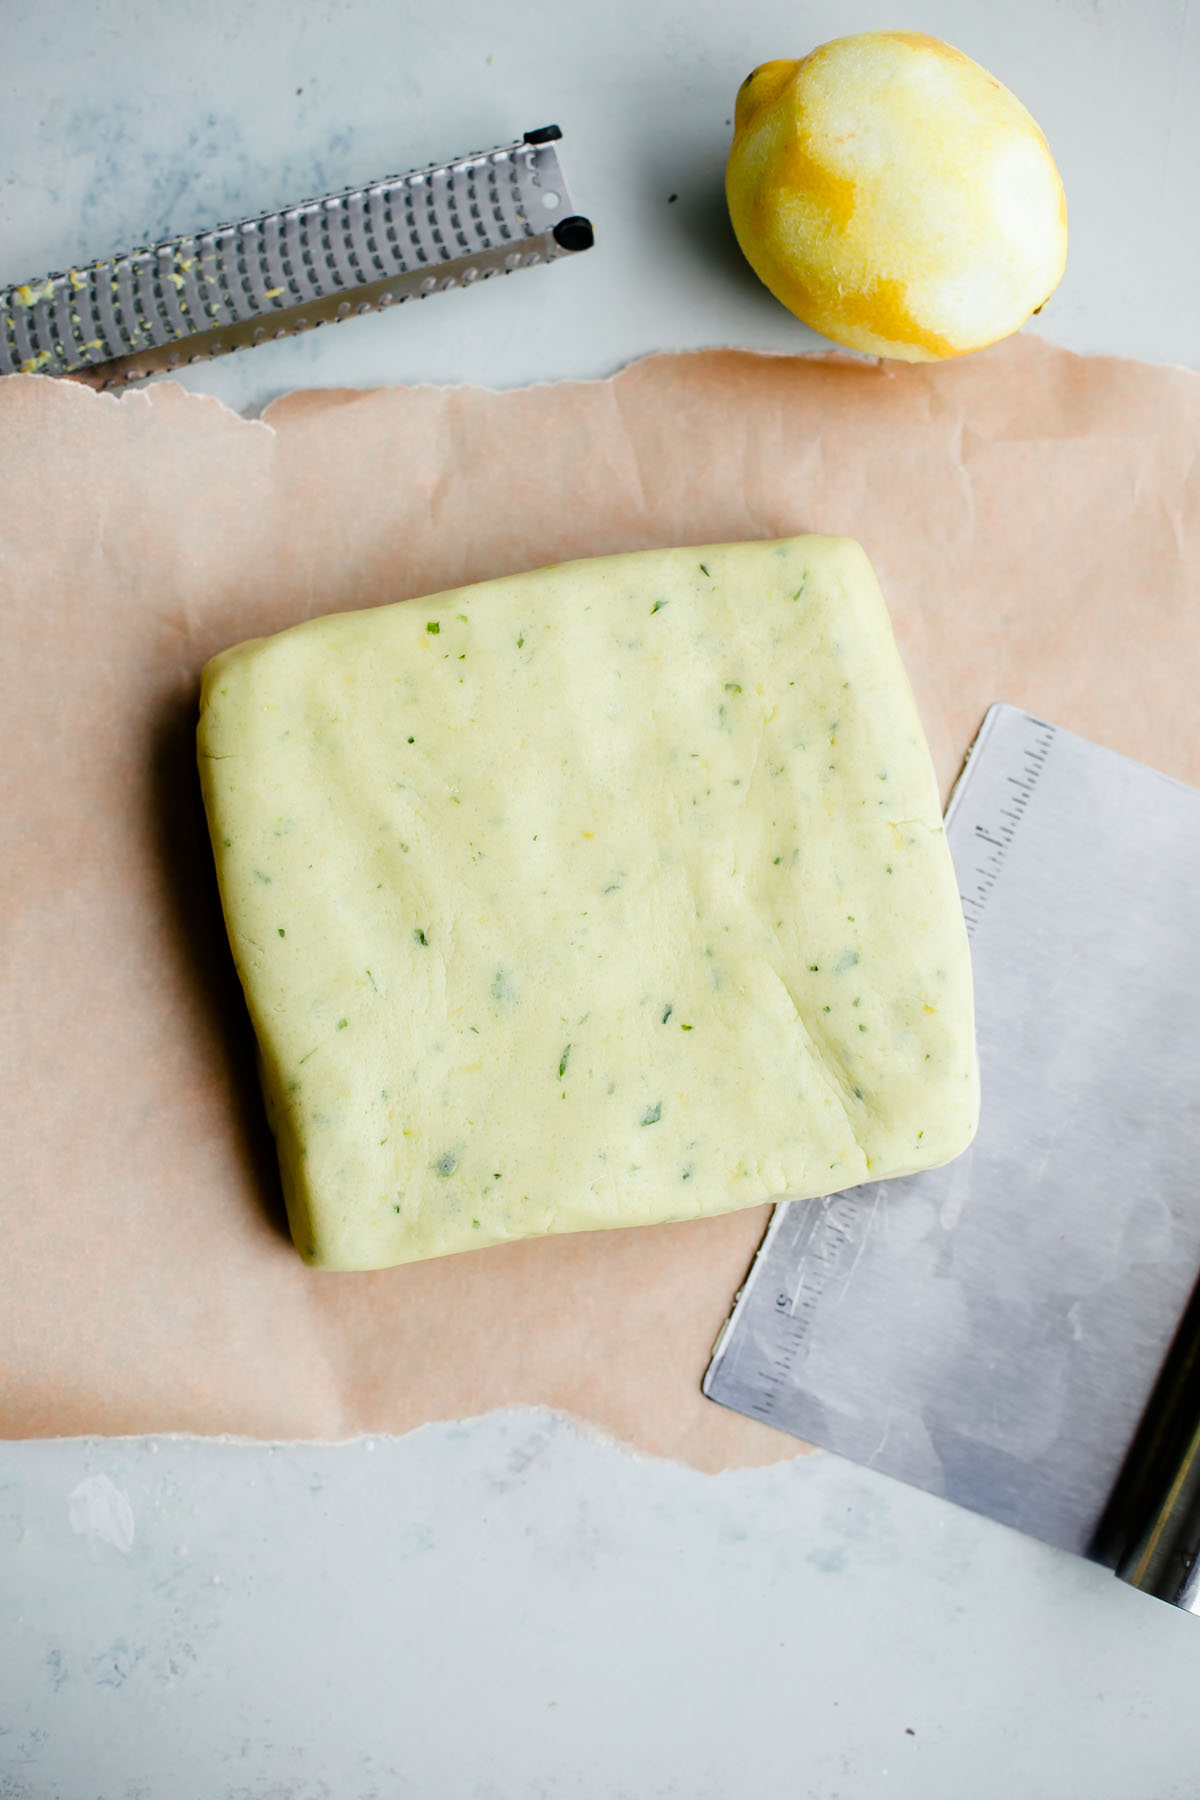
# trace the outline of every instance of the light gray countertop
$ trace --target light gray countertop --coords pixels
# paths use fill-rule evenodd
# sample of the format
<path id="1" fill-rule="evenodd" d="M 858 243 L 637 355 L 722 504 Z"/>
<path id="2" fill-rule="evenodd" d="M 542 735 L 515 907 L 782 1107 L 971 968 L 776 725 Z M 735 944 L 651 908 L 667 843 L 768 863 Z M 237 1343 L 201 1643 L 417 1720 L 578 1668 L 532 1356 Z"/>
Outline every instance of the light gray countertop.
<path id="1" fill-rule="evenodd" d="M 546 1413 L 516 1411 L 385 1442 L 271 1447 L 172 1439 L 0 1444 L 0 1800 L 269 1800 L 651 1796 L 927 1800 L 1171 1800 L 1200 1792 L 1200 1622 L 1125 1588 L 1105 1572 L 826 1456 L 715 1478 L 632 1455 Z M 235 7 L 219 0 L 4 0 L 0 7 L 0 283 L 504 141 L 555 120 L 577 206 L 595 220 L 598 244 L 585 257 L 189 370 L 187 384 L 251 413 L 291 387 L 600 377 L 646 351 L 719 343 L 779 350 L 816 347 L 737 261 L 719 190 L 735 87 L 754 64 L 881 21 L 871 8 L 823 0 L 802 9 L 779 0 L 616 0 L 590 9 L 462 0 L 451 10 L 376 0 Z M 1073 348 L 1200 366 L 1199 11 L 1187 0 L 920 0 L 895 22 L 955 41 L 1017 91 L 1047 131 L 1071 200 L 1072 262 L 1039 329 Z"/>

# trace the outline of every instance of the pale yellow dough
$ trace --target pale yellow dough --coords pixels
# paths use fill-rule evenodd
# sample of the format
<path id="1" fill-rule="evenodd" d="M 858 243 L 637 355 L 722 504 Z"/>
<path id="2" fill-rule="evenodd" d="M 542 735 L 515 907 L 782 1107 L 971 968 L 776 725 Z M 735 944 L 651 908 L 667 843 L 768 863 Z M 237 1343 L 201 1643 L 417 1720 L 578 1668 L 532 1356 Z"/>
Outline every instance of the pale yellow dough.
<path id="1" fill-rule="evenodd" d="M 294 1240 L 304 1258 L 325 1269 L 371 1269 L 532 1235 L 695 1218 L 785 1195 L 814 1196 L 949 1160 L 972 1138 L 978 1102 L 968 950 L 930 760 L 876 580 L 864 552 L 848 539 L 801 539 L 633 554 L 566 565 L 357 614 L 328 617 L 227 651 L 206 668 L 199 733 L 200 768 L 229 934 L 255 1028 Z"/>

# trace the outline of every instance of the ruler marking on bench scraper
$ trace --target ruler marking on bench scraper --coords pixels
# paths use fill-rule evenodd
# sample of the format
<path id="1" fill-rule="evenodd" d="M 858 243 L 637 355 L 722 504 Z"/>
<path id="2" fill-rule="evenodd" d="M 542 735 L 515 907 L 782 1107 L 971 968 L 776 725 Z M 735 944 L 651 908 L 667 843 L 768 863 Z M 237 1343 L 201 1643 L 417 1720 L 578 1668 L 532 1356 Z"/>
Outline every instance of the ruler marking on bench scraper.
<path id="1" fill-rule="evenodd" d="M 1002 870 L 1009 850 L 1039 783 L 1057 735 L 1056 727 L 1026 714 L 1022 722 L 1032 728 L 1034 736 L 1023 745 L 1020 754 L 1022 766 L 1018 773 L 1006 772 L 1001 787 L 1015 790 L 1008 804 L 1000 804 L 1000 796 L 996 795 L 994 809 L 988 809 L 984 818 L 974 821 L 973 840 L 989 848 L 970 871 L 975 886 L 964 881 L 960 892 L 968 938 L 972 939 Z M 974 755 L 981 749 L 984 738 L 982 734 Z M 964 783 L 959 792 L 970 792 L 969 786 Z"/>
<path id="2" fill-rule="evenodd" d="M 763 1371 L 767 1388 L 755 1410 L 766 1421 L 774 1411 L 776 1399 L 800 1362 L 820 1304 L 835 1277 L 844 1272 L 844 1281 L 849 1282 L 874 1220 L 877 1199 L 866 1212 L 855 1197 L 839 1194 L 811 1203 L 811 1230 L 791 1288 L 778 1289 L 774 1303 L 775 1316 L 789 1321 L 773 1362 Z"/>

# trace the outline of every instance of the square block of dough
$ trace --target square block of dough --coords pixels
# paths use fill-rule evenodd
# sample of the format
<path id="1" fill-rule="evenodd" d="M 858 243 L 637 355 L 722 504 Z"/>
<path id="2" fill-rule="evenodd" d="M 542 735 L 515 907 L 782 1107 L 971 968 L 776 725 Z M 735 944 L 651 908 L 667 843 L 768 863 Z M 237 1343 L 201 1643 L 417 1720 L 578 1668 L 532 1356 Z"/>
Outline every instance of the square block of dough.
<path id="1" fill-rule="evenodd" d="M 224 652 L 204 672 L 199 762 L 228 932 L 255 1029 L 294 1241 L 304 1258 L 324 1269 L 371 1269 L 532 1235 L 693 1218 L 789 1195 L 810 1197 L 949 1160 L 972 1138 L 978 1105 L 968 949 L 930 759 L 875 576 L 861 547 L 845 539 L 801 539 L 639 553 L 565 565 L 355 614 L 330 616 Z"/>

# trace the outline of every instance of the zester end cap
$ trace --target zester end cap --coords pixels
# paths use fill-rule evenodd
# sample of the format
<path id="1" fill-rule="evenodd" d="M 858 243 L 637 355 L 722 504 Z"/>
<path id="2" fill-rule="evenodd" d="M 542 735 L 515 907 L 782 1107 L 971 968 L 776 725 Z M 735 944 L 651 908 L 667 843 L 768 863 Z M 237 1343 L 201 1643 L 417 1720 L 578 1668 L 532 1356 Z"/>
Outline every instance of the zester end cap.
<path id="1" fill-rule="evenodd" d="M 559 140 L 562 136 L 562 130 L 555 124 L 550 124 L 546 126 L 525 132 L 523 141 L 528 145 L 535 146 Z"/>
<path id="2" fill-rule="evenodd" d="M 594 240 L 593 228 L 590 220 L 580 215 L 571 215 L 559 221 L 553 228 L 553 237 L 562 249 L 572 252 L 584 251 L 593 246 Z"/>

